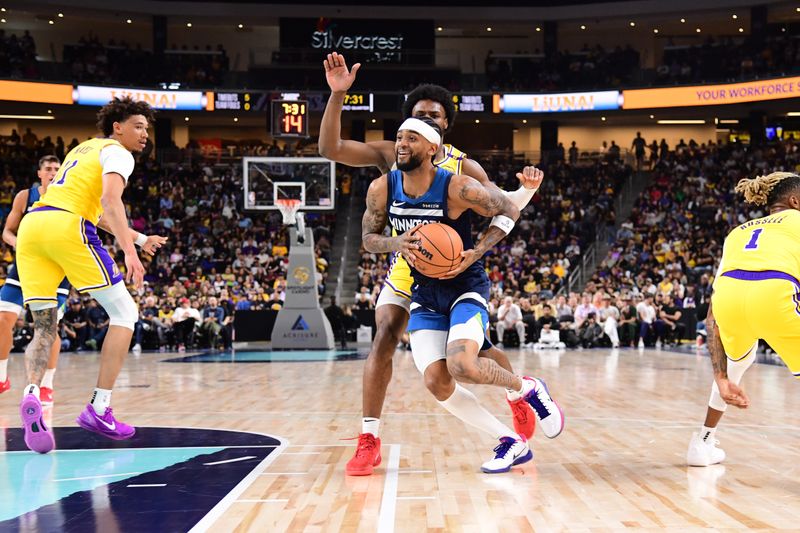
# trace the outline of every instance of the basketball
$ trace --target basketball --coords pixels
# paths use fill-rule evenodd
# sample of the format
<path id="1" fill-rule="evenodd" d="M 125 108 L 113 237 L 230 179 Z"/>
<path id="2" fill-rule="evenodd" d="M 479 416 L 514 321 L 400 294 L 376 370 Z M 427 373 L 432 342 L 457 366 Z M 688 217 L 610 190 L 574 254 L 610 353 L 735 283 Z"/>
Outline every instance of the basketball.
<path id="1" fill-rule="evenodd" d="M 419 249 L 413 252 L 416 258 L 415 267 L 421 274 L 433 278 L 438 278 L 459 265 L 462 260 L 463 243 L 457 232 L 450 226 L 440 223 L 430 223 L 422 226 L 412 234 L 419 237 Z"/>

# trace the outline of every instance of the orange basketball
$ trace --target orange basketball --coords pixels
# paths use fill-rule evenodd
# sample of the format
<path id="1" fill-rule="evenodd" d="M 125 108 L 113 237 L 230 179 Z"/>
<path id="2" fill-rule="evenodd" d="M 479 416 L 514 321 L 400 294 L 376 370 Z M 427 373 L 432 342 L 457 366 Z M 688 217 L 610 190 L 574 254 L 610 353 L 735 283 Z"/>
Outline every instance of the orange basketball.
<path id="1" fill-rule="evenodd" d="M 433 278 L 438 278 L 459 265 L 462 260 L 463 243 L 456 230 L 446 224 L 438 223 L 423 225 L 412 234 L 419 239 L 420 250 L 414 250 L 415 260 L 415 269 L 424 275 Z"/>

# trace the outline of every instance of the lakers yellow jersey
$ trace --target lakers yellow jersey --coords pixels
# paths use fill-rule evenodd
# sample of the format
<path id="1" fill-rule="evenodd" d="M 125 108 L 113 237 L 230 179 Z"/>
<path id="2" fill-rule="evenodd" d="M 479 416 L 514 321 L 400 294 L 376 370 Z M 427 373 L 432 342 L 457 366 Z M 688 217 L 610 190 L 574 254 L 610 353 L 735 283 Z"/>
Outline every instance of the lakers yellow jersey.
<path id="1" fill-rule="evenodd" d="M 723 254 L 718 275 L 734 270 L 759 271 L 779 271 L 800 279 L 800 210 L 787 209 L 777 213 L 741 224 L 729 233 L 724 243 Z"/>
<path id="2" fill-rule="evenodd" d="M 101 198 L 103 190 L 102 180 L 103 168 L 100 159 L 100 153 L 103 148 L 112 145 L 122 146 L 118 141 L 106 138 L 96 138 L 85 141 L 77 146 L 66 155 L 65 160 L 42 198 L 35 204 L 33 208 L 47 206 L 59 208 L 80 216 L 91 223 L 96 225 L 102 214 Z"/>
<path id="3" fill-rule="evenodd" d="M 453 146 L 446 143 L 443 147 L 445 155 L 440 161 L 434 161 L 434 165 L 457 175 L 462 173 L 463 160 L 467 159 L 467 155 Z"/>

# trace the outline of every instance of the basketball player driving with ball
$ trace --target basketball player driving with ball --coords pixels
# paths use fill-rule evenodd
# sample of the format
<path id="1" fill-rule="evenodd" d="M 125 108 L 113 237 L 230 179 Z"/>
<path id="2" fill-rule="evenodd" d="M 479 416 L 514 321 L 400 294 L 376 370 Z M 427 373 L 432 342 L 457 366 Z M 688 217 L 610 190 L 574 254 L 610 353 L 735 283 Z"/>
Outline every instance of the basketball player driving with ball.
<path id="1" fill-rule="evenodd" d="M 519 216 L 519 210 L 499 189 L 483 187 L 476 179 L 433 166 L 433 158 L 441 145 L 441 129 L 432 119 L 407 118 L 399 128 L 395 145 L 397 168 L 373 181 L 368 190 L 366 211 L 362 221 L 363 246 L 371 253 L 402 253 L 412 270 L 413 284 L 408 328 L 415 365 L 424 376 L 426 386 L 444 408 L 466 423 L 484 431 L 500 441 L 493 458 L 481 465 L 485 473 L 507 472 L 514 465 L 530 461 L 533 457 L 525 436 L 507 427 L 482 406 L 474 395 L 456 382 L 494 385 L 515 392 L 534 409 L 547 436 L 553 438 L 563 430 L 564 414 L 549 393 L 543 381 L 514 374 L 496 363 L 493 359 L 479 356 L 489 318 L 487 307 L 490 285 L 482 260 L 472 262 L 464 269 L 456 269 L 442 274 L 441 279 L 427 277 L 417 268 L 415 252 L 421 248 L 415 232 L 424 224 L 441 223 L 453 228 L 460 238 L 464 248 L 481 257 L 510 232 Z M 470 211 L 481 216 L 495 218 L 478 243 L 472 243 Z M 395 237 L 382 235 L 388 221 Z M 539 170 L 527 166 L 522 173 L 529 177 Z"/>
<path id="2" fill-rule="evenodd" d="M 387 388 L 392 376 L 392 359 L 399 341 L 407 326 L 413 280 L 409 266 L 401 254 L 393 254 L 386 281 L 375 306 L 376 333 L 363 371 L 362 428 L 354 455 L 346 467 L 346 475 L 370 475 L 381 462 L 379 430 L 382 410 Z M 385 173 L 394 166 L 396 157 L 394 139 L 366 143 L 341 138 L 341 116 L 345 95 L 354 82 L 360 63 L 349 69 L 342 55 L 332 52 L 324 62 L 326 77 L 331 93 L 320 127 L 319 148 L 321 155 L 337 162 L 356 167 L 375 166 Z M 430 118 L 437 124 L 441 132 L 450 132 L 456 117 L 456 110 L 450 93 L 444 88 L 434 85 L 421 85 L 410 92 L 403 106 L 403 117 Z M 452 145 L 444 144 L 442 139 L 435 156 L 434 165 L 454 173 L 473 177 L 485 187 L 501 192 L 478 163 Z M 534 432 L 536 419 L 528 404 L 513 391 L 507 391 L 506 398 L 512 414 L 514 427 L 517 432 L 530 438 Z M 503 192 L 521 211 L 527 206 L 543 179 L 542 171 L 536 170 L 528 175 L 516 174 L 523 184 L 517 191 Z M 513 371 L 507 356 L 487 340 L 481 350 L 481 355 L 492 359 L 508 371 Z M 474 250 L 467 250 L 458 269 L 464 269 L 480 258 Z"/>

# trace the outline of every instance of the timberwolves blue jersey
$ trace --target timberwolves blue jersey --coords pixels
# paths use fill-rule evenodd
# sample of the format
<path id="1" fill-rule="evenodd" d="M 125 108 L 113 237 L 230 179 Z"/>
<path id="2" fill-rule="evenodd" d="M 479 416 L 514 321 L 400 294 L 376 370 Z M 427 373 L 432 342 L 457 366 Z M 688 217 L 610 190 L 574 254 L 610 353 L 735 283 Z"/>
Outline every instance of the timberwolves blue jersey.
<path id="1" fill-rule="evenodd" d="M 489 322 L 487 306 L 490 289 L 489 281 L 481 261 L 477 261 L 455 278 L 446 280 L 429 278 L 412 269 L 413 279 L 408 331 L 428 330 L 447 331 L 460 324 L 465 324 L 472 320 L 479 320 L 480 329 L 484 332 Z M 461 238 L 465 249 L 474 248 L 471 233 L 471 222 L 470 211 L 466 211 L 456 220 L 449 219 L 447 200 L 452 173 L 439 167 L 430 188 L 420 198 L 410 198 L 404 193 L 402 171 L 393 171 L 388 174 L 387 208 L 390 225 L 399 235 L 417 225 L 440 222 L 454 228 Z M 491 345 L 484 340 L 484 349 Z"/>
<path id="2" fill-rule="evenodd" d="M 475 248 L 472 239 L 472 224 L 469 210 L 465 212 L 457 219 L 452 221 L 447 215 L 447 195 L 453 173 L 438 167 L 430 187 L 423 195 L 417 198 L 409 198 L 403 189 L 403 172 L 393 169 L 387 176 L 388 191 L 386 208 L 389 213 L 389 224 L 399 235 L 420 224 L 429 224 L 437 222 L 448 225 L 456 231 L 464 244 L 464 250 Z M 410 269 L 416 284 L 426 285 L 434 281 L 447 284 L 475 280 L 475 276 L 486 275 L 481 262 L 477 261 L 466 270 L 451 280 L 436 280 L 423 275 L 415 269 Z"/>
<path id="3" fill-rule="evenodd" d="M 474 248 L 472 237 L 470 211 L 467 211 L 454 221 L 448 217 L 448 191 L 452 173 L 442 168 L 437 168 L 434 179 L 429 189 L 419 198 L 411 198 L 405 194 L 403 186 L 403 173 L 398 170 L 391 171 L 387 176 L 388 193 L 387 198 L 387 207 L 389 223 L 398 235 L 420 224 L 443 223 L 453 228 L 461 237 L 464 249 Z M 469 285 L 487 277 L 481 261 L 474 263 L 457 277 L 450 280 L 438 280 L 426 277 L 413 268 L 412 273 L 415 283 L 419 285 L 427 285 L 433 282 L 445 285 Z"/>
<path id="4" fill-rule="evenodd" d="M 36 202 L 40 199 L 40 195 L 38 186 L 33 186 L 28 191 L 28 198 L 25 210 L 23 216 L 29 212 L 35 202 Z M 13 285 L 19 286 L 19 277 L 17 271 L 16 258 L 8 269 L 7 279 L 6 283 L 10 283 Z"/>

